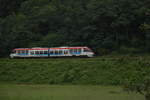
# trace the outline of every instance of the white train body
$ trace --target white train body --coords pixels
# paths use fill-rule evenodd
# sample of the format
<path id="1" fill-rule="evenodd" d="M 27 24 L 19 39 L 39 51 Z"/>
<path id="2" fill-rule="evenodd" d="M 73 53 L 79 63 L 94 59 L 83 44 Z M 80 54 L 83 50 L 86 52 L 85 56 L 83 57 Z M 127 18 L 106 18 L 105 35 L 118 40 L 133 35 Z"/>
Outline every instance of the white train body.
<path id="1" fill-rule="evenodd" d="M 63 47 L 47 48 L 43 48 L 39 47 L 37 48 L 18 48 L 13 50 L 13 53 L 10 54 L 10 58 L 23 58 L 38 57 L 73 57 L 71 56 L 76 57 L 74 56 L 78 57 L 77 56 L 79 57 L 81 56 L 88 57 L 93 57 L 94 55 L 94 54 L 90 48 L 86 47 Z"/>

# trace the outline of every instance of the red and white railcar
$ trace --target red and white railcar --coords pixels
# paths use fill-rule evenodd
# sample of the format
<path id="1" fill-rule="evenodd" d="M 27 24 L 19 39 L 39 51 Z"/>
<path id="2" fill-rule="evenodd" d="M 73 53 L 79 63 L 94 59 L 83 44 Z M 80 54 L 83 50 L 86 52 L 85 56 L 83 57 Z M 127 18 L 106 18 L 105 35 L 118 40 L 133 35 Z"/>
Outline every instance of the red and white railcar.
<path id="1" fill-rule="evenodd" d="M 74 56 L 74 57 L 76 56 L 81 57 L 79 56 L 92 57 L 94 56 L 94 52 L 92 52 L 92 50 L 90 48 L 86 47 L 61 47 L 47 48 L 37 47 L 35 48 L 19 48 L 13 49 L 13 51 L 10 55 L 11 58 L 17 58 L 17 57 L 21 58 L 24 57 L 22 58 L 38 57 L 69 57 Z"/>

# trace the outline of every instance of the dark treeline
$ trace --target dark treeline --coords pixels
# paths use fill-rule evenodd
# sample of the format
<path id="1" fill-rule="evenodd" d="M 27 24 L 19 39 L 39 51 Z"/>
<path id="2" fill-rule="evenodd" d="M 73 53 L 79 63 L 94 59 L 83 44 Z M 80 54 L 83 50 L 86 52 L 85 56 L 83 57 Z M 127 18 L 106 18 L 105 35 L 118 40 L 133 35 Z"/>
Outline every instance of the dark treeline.
<path id="1" fill-rule="evenodd" d="M 88 46 L 94 50 L 97 54 L 120 53 L 145 53 L 150 51 L 150 0 L 0 0 L 0 56 L 7 56 L 13 48 L 34 47 L 44 47 L 67 46 Z"/>

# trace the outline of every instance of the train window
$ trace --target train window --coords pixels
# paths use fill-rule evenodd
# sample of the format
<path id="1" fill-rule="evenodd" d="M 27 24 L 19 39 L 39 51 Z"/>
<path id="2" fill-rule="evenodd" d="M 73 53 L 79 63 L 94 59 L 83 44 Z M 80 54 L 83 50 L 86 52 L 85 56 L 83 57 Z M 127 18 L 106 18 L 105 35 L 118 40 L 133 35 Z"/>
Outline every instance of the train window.
<path id="1" fill-rule="evenodd" d="M 44 54 L 48 54 L 48 51 L 44 51 Z"/>
<path id="2" fill-rule="evenodd" d="M 68 54 L 68 51 L 64 51 L 64 54 Z"/>
<path id="3" fill-rule="evenodd" d="M 73 53 L 77 52 L 76 51 L 76 49 L 73 49 Z"/>
<path id="4" fill-rule="evenodd" d="M 62 54 L 63 53 L 61 49 L 59 52 L 59 54 Z"/>
<path id="5" fill-rule="evenodd" d="M 40 52 L 39 51 L 35 51 L 35 54 L 39 54 Z"/>
<path id="6" fill-rule="evenodd" d="M 39 51 L 40 54 L 43 54 L 43 51 Z"/>
<path id="7" fill-rule="evenodd" d="M 19 55 L 21 53 L 19 49 L 18 52 Z"/>
<path id="8" fill-rule="evenodd" d="M 24 54 L 27 52 L 24 50 L 22 50 L 21 53 Z"/>
<path id="9" fill-rule="evenodd" d="M 28 52 L 30 51 L 26 50 L 26 54 L 28 54 Z"/>
<path id="10" fill-rule="evenodd" d="M 74 49 L 71 49 L 69 50 L 71 54 L 72 53 L 74 52 Z"/>
<path id="11" fill-rule="evenodd" d="M 77 53 L 77 49 L 74 49 L 74 52 Z"/>
<path id="12" fill-rule="evenodd" d="M 57 51 L 55 51 L 55 54 L 59 54 L 59 52 Z"/>
<path id="13" fill-rule="evenodd" d="M 16 53 L 16 50 L 14 50 L 10 53 Z"/>
<path id="14" fill-rule="evenodd" d="M 81 52 L 81 49 L 78 49 L 78 52 Z"/>
<path id="15" fill-rule="evenodd" d="M 21 52 L 22 51 L 18 50 L 18 54 L 21 54 Z"/>
<path id="16" fill-rule="evenodd" d="M 91 52 L 93 51 L 87 48 L 86 49 L 85 47 L 84 52 Z"/>
<path id="17" fill-rule="evenodd" d="M 22 51 L 20 50 L 19 49 L 18 54 L 21 54 Z"/>
<path id="18" fill-rule="evenodd" d="M 48 52 L 51 54 L 53 54 L 53 51 Z"/>

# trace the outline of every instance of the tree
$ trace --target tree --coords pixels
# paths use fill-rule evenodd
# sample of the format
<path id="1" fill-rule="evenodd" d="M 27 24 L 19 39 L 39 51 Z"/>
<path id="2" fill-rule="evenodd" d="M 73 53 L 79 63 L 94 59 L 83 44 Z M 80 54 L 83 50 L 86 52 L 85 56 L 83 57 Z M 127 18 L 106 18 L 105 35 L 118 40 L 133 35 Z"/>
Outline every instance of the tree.
<path id="1" fill-rule="evenodd" d="M 20 7 L 21 4 L 25 1 L 27 0 L 0 0 L 0 17 L 5 17 L 15 12 L 17 12 Z"/>
<path id="2" fill-rule="evenodd" d="M 130 48 L 134 48 L 138 51 L 145 52 L 149 52 L 149 27 L 150 23 L 149 18 L 150 20 L 149 11 L 150 13 L 149 6 L 149 0 L 140 1 L 142 0 L 116 0 L 118 1 L 110 0 L 51 0 L 16 0 L 12 1 L 8 0 L 1 0 L 0 3 L 0 40 L 1 48 L 4 48 L 0 52 L 6 49 L 10 50 L 11 48 L 20 47 L 28 47 L 35 43 L 42 45 L 41 41 L 50 41 L 50 37 L 55 43 L 51 41 L 51 42 L 58 45 L 79 46 L 88 46 L 93 48 L 96 52 L 103 50 L 109 53 L 113 51 L 117 51 L 123 47 L 128 49 L 130 52 Z M 66 40 L 59 44 L 56 40 L 62 36 Z M 8 54 L 8 50 L 7 52 L 3 53 L 4 55 Z M 45 46 L 50 46 L 47 42 Z M 56 34 L 56 36 L 52 35 Z"/>

